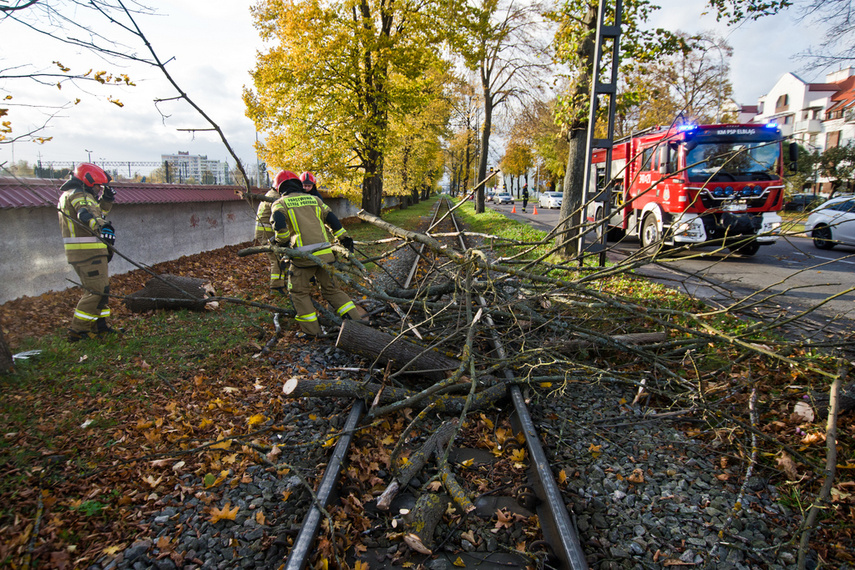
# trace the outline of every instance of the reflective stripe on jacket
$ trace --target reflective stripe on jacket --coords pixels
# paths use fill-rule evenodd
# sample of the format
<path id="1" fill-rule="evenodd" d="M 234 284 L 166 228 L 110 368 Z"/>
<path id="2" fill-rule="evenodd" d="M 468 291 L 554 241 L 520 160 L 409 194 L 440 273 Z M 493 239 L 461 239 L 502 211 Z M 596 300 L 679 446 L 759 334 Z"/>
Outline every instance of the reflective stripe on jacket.
<path id="1" fill-rule="evenodd" d="M 99 203 L 91 193 L 81 188 L 74 188 L 64 192 L 60 197 L 57 205 L 59 222 L 68 262 L 78 262 L 92 257 L 96 255 L 108 255 L 108 246 L 99 239 L 99 224 L 112 207 L 112 202 L 103 200 Z"/>
<path id="2" fill-rule="evenodd" d="M 320 257 L 326 261 L 334 260 L 331 244 L 333 237 L 341 237 L 346 233 L 328 206 L 319 197 L 301 192 L 289 192 L 273 203 L 271 211 L 271 222 L 274 226 L 277 242 L 286 243 L 292 248 L 311 251 L 312 254 Z M 333 236 L 327 227 L 328 219 L 335 227 Z M 294 262 L 301 266 L 312 265 L 310 264 Z"/>

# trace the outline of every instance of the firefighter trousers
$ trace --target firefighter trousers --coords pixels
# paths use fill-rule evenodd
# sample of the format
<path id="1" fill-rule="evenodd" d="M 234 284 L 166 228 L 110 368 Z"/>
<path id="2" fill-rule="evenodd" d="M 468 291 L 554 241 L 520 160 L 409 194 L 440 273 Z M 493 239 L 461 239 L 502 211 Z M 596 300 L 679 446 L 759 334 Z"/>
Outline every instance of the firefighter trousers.
<path id="1" fill-rule="evenodd" d="M 108 256 L 104 255 L 95 257 L 85 261 L 72 263 L 84 290 L 84 294 L 78 303 L 72 319 L 71 330 L 75 332 L 98 332 L 98 325 L 106 327 L 107 323 L 106 319 L 110 317 L 110 310 L 108 306 L 109 296 Z"/>
<path id="2" fill-rule="evenodd" d="M 280 256 L 268 251 L 267 256 L 270 262 L 270 289 L 276 289 L 286 287 L 286 275 L 288 260 L 282 260 Z"/>
<path id="3" fill-rule="evenodd" d="M 350 318 L 358 320 L 360 316 L 356 307 L 347 294 L 339 287 L 334 278 L 323 268 L 316 265 L 309 267 L 297 267 L 292 263 L 288 273 L 288 288 L 296 313 L 296 320 L 304 333 L 317 336 L 321 331 L 316 311 L 312 299 L 313 285 L 311 281 L 313 277 L 320 288 L 323 298 L 333 306 L 338 316 L 343 317 L 347 314 Z"/>

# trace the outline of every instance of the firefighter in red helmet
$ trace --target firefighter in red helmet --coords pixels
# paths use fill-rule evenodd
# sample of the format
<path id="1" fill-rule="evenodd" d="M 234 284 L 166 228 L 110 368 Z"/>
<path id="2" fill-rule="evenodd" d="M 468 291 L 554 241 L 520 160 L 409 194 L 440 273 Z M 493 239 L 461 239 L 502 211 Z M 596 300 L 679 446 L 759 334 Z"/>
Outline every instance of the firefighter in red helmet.
<path id="1" fill-rule="evenodd" d="M 117 331 L 109 325 L 109 282 L 108 263 L 112 256 L 111 246 L 115 243 L 115 230 L 106 217 L 115 202 L 115 191 L 108 185 L 112 178 L 102 168 L 90 163 L 80 163 L 74 170 L 71 177 L 59 188 L 62 192 L 57 205 L 59 221 L 67 259 L 79 277 L 84 294 L 76 306 L 68 334 L 68 340 L 74 342 L 89 338 L 97 338 Z"/>
<path id="2" fill-rule="evenodd" d="M 257 209 L 255 236 L 257 243 L 268 246 L 275 234 L 270 218 L 272 202 L 280 197 L 280 186 L 287 180 L 298 180 L 297 176 L 293 171 L 281 170 L 275 176 L 272 188 L 266 193 L 265 197 L 274 199 L 270 201 L 261 201 Z M 285 290 L 288 260 L 282 259 L 275 253 L 270 252 L 266 254 L 270 262 L 270 287 L 272 291 L 285 294 Z"/>
<path id="3" fill-rule="evenodd" d="M 304 192 L 311 194 L 318 197 L 318 198 L 322 198 L 317 189 L 315 176 L 309 171 L 305 171 L 299 177 L 303 187 Z"/>
<path id="4" fill-rule="evenodd" d="M 280 187 L 281 197 L 273 203 L 271 219 L 275 232 L 275 243 L 310 253 L 327 263 L 332 263 L 335 259 L 331 243 L 334 238 L 350 251 L 354 250 L 353 238 L 349 237 L 337 217 L 320 198 L 305 191 L 300 179 L 287 179 Z M 360 313 L 356 306 L 345 292 L 341 290 L 333 276 L 323 267 L 309 260 L 300 258 L 292 260 L 288 275 L 288 288 L 296 313 L 296 319 L 304 335 L 316 337 L 322 333 L 312 298 L 312 281 L 317 282 L 323 296 L 335 309 L 339 316 L 360 320 Z"/>

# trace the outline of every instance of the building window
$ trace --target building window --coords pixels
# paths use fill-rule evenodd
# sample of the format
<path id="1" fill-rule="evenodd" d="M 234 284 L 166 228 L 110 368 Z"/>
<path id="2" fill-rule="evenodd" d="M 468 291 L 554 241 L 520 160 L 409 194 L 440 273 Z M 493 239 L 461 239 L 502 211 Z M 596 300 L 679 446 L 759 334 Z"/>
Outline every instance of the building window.
<path id="1" fill-rule="evenodd" d="M 789 101 L 788 94 L 784 94 L 779 96 L 776 102 L 776 107 L 775 111 L 776 113 L 788 110 Z"/>
<path id="2" fill-rule="evenodd" d="M 836 147 L 839 145 L 840 135 L 840 131 L 835 131 L 827 133 L 826 138 L 826 142 L 825 149 Z"/>

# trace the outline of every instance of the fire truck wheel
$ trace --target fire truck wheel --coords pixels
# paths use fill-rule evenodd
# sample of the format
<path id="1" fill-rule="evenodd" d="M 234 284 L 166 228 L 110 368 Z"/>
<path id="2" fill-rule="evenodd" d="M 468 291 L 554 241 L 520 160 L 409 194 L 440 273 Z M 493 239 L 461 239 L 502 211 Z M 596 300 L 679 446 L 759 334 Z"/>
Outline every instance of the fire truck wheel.
<path id="1" fill-rule="evenodd" d="M 644 218 L 642 223 L 640 235 L 639 234 L 642 249 L 647 250 L 651 250 L 662 246 L 662 236 L 659 230 L 656 218 L 652 213 L 648 213 Z"/>
<path id="2" fill-rule="evenodd" d="M 731 252 L 745 256 L 753 256 L 759 251 L 760 245 L 754 240 L 748 242 L 738 246 L 731 248 L 729 248 Z"/>

